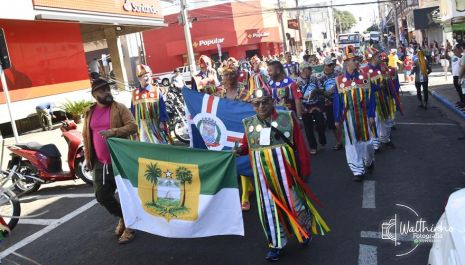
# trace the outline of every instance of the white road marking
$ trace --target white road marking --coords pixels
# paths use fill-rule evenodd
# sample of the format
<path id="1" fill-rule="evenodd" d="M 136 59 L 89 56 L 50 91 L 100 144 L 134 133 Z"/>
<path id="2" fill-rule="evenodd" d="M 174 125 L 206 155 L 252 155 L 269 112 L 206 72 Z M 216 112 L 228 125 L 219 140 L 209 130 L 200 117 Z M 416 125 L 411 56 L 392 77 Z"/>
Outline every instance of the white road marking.
<path id="1" fill-rule="evenodd" d="M 28 261 L 33 264 L 40 265 L 41 265 L 40 263 L 36 262 L 36 261 L 29 258 L 16 252 L 13 252 L 12 254 L 17 256 L 23 259 Z"/>
<path id="2" fill-rule="evenodd" d="M 85 193 L 83 194 L 68 194 L 42 195 L 25 196 L 20 198 L 21 201 L 26 200 L 38 199 L 55 198 L 88 198 L 93 197 L 96 195 L 93 193 Z"/>
<path id="3" fill-rule="evenodd" d="M 49 225 L 58 221 L 60 219 L 32 219 L 20 218 L 19 220 L 19 224 L 23 224 L 40 225 L 45 225 L 43 226 Z"/>
<path id="4" fill-rule="evenodd" d="M 17 250 L 23 247 L 36 240 L 47 233 L 53 230 L 62 224 L 63 224 L 80 214 L 84 212 L 89 209 L 97 203 L 95 199 L 90 202 L 70 213 L 52 223 L 46 227 L 31 235 L 13 245 L 7 249 L 0 253 L 0 260 L 16 251 Z"/>
<path id="5" fill-rule="evenodd" d="M 375 203 L 375 181 L 371 180 L 367 180 L 363 182 L 363 191 L 362 208 L 365 208 L 372 209 L 376 208 Z"/>
<path id="6" fill-rule="evenodd" d="M 365 245 L 361 244 L 359 246 L 359 255 L 358 264 L 361 265 L 377 265 L 377 247 L 369 245 Z"/>
<path id="7" fill-rule="evenodd" d="M 450 123 L 426 123 L 408 122 L 397 122 L 394 124 L 399 125 L 415 125 L 432 126 L 459 126 L 458 124 Z"/>

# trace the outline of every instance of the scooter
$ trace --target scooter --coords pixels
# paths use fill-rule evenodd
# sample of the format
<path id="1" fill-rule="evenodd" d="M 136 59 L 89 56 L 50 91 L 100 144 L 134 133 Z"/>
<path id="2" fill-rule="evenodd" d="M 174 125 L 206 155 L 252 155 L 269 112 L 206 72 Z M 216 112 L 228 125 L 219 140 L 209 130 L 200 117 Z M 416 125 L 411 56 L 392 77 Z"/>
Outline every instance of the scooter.
<path id="1" fill-rule="evenodd" d="M 61 154 L 55 144 L 47 144 L 43 145 L 36 142 L 31 142 L 23 144 L 16 144 L 7 147 L 11 154 L 11 159 L 8 164 L 7 171 L 13 171 L 14 173 L 12 178 L 15 190 L 24 193 L 31 193 L 38 190 L 43 183 L 59 181 L 74 180 L 79 178 L 89 185 L 93 184 L 91 172 L 85 166 L 85 162 L 83 146 L 82 135 L 77 129 L 77 125 L 73 121 L 64 120 L 60 128 L 62 135 L 68 144 L 68 154 L 67 158 L 70 171 L 63 171 L 62 166 Z"/>

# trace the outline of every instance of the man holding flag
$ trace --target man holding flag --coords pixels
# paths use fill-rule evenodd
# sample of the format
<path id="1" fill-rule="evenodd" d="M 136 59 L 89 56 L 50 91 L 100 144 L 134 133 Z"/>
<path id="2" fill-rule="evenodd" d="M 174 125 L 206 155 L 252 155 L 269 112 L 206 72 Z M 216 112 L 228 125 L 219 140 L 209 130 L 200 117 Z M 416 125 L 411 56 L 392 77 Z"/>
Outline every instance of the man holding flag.
<path id="1" fill-rule="evenodd" d="M 252 93 L 252 103 L 257 115 L 243 119 L 245 131 L 241 146 L 235 152 L 241 155 L 249 154 L 254 174 L 257 199 L 261 222 L 268 240 L 270 249 L 265 258 L 269 261 L 277 261 L 287 243 L 287 232 L 295 235 L 301 244 L 308 245 L 311 241 L 311 234 L 325 234 L 329 229 L 310 201 L 310 198 L 319 203 L 307 187 L 303 180 L 305 176 L 310 175 L 310 156 L 297 122 L 290 111 L 278 111 L 273 107 L 272 89 L 261 80 L 254 80 L 254 84 L 259 84 Z M 260 79 L 261 75 L 255 75 L 253 79 Z"/>

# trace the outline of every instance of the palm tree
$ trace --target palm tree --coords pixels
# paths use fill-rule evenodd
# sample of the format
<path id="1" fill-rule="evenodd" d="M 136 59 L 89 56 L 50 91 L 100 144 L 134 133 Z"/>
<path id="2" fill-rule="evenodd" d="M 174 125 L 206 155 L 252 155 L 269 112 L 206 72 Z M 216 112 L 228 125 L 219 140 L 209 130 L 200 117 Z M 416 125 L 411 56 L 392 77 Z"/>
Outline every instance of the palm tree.
<path id="1" fill-rule="evenodd" d="M 155 164 L 151 163 L 147 168 L 144 175 L 149 182 L 152 183 L 152 204 L 155 205 L 155 201 L 154 194 L 155 185 L 157 182 L 157 178 L 161 177 L 162 172 L 160 168 L 158 167 L 156 163 Z"/>
<path id="2" fill-rule="evenodd" d="M 176 179 L 180 181 L 183 185 L 183 196 L 182 200 L 181 207 L 184 207 L 186 195 L 186 190 L 185 185 L 186 187 L 186 182 L 190 184 L 192 183 L 192 180 L 193 176 L 192 172 L 185 167 L 178 167 L 176 170 Z"/>

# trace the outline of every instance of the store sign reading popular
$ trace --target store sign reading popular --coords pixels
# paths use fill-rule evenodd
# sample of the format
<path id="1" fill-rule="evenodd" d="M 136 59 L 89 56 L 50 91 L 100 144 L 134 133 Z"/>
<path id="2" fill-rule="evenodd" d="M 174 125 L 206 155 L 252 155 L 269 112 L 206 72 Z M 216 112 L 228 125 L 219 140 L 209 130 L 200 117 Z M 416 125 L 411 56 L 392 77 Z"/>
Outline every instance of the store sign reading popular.
<path id="1" fill-rule="evenodd" d="M 157 14 L 161 11 L 152 5 L 148 6 L 148 5 L 142 3 L 138 3 L 134 1 L 125 0 L 123 7 L 124 10 L 129 12 L 142 13 L 153 14 Z"/>
<path id="2" fill-rule="evenodd" d="M 254 33 L 248 34 L 248 38 L 258 38 L 269 37 L 270 35 L 270 33 L 268 32 L 258 32 Z"/>
<path id="3" fill-rule="evenodd" d="M 195 41 L 193 44 L 194 48 L 198 47 L 214 45 L 215 44 L 220 44 L 224 42 L 225 38 L 214 38 L 216 39 L 203 40 Z"/>

